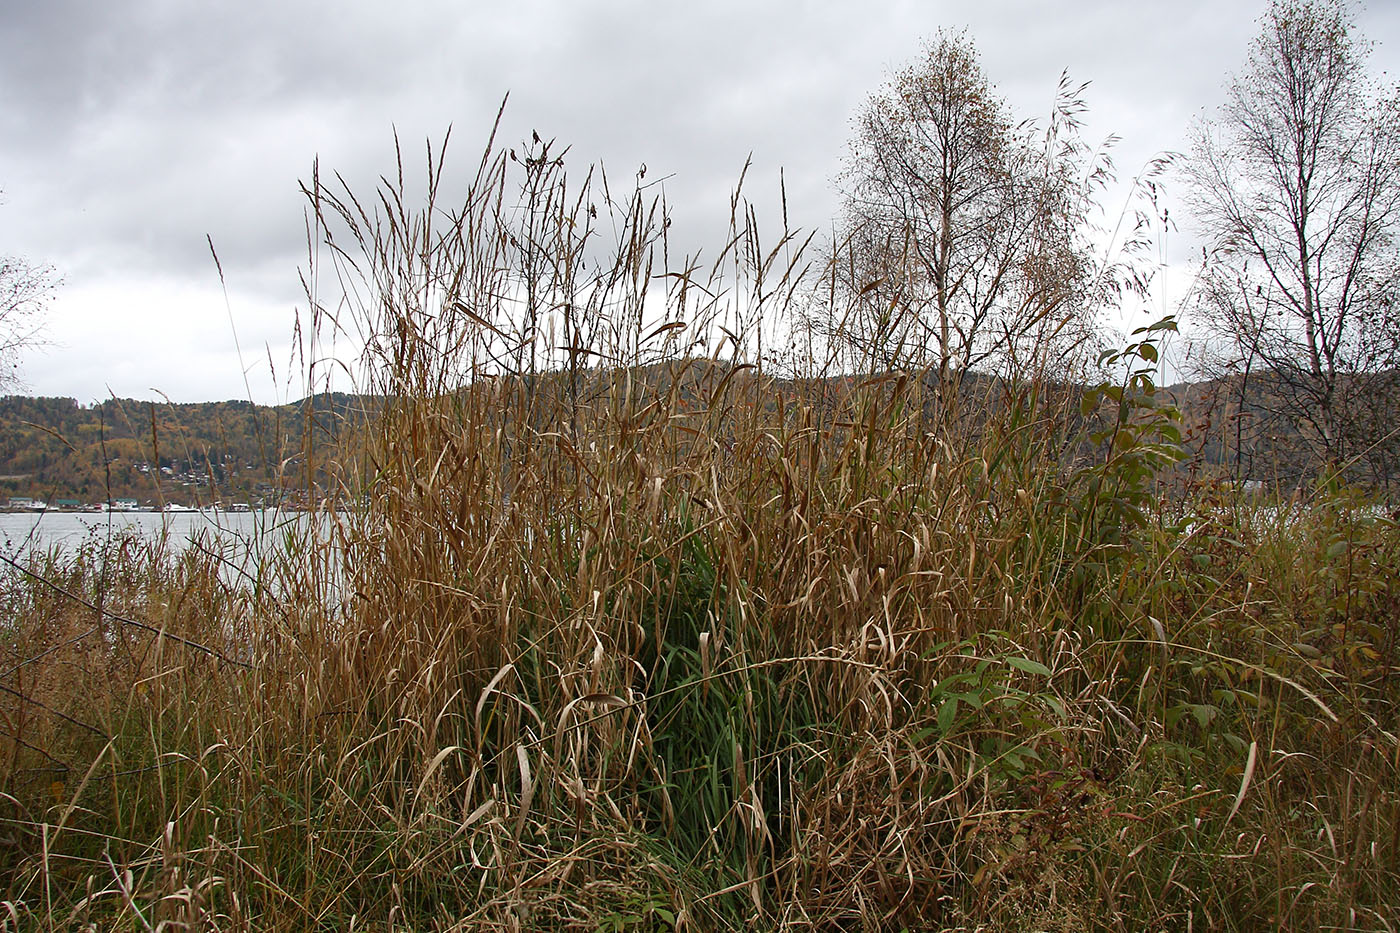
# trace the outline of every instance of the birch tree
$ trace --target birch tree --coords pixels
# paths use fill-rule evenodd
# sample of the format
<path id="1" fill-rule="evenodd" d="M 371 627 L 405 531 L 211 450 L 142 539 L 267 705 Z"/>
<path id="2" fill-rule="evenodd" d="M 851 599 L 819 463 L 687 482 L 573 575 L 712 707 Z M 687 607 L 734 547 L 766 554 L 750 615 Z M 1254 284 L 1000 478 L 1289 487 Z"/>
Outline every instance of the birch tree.
<path id="1" fill-rule="evenodd" d="M 919 58 L 873 95 L 858 114 L 844 186 L 844 210 L 832 281 L 845 291 L 849 308 L 841 333 L 870 369 L 921 368 L 933 373 L 941 390 L 955 389 L 962 374 L 979 367 L 999 367 L 1014 357 L 1052 346 L 1047 337 L 1086 336 L 1092 302 L 1086 300 L 1091 264 L 1085 246 L 1084 229 L 1095 169 L 1076 132 L 1081 88 L 1062 82 L 1053 121 L 1048 128 L 1014 120 L 979 64 L 975 48 L 964 34 L 940 33 Z"/>
<path id="2" fill-rule="evenodd" d="M 1349 460 L 1370 463 L 1381 482 L 1389 480 L 1386 449 L 1393 441 L 1392 419 L 1375 408 L 1395 412 L 1395 370 L 1400 358 L 1400 316 L 1396 304 L 1399 263 L 1395 237 L 1400 211 L 1400 96 L 1369 79 L 1365 66 L 1369 46 L 1357 36 L 1348 6 L 1341 0 L 1275 0 L 1263 17 L 1244 70 L 1229 81 L 1227 101 L 1216 118 L 1197 125 L 1187 171 L 1189 203 L 1209 245 L 1196 311 L 1228 350 L 1229 363 L 1256 384 L 1252 394 L 1282 428 L 1303 435 L 1318 459 L 1340 466 Z"/>

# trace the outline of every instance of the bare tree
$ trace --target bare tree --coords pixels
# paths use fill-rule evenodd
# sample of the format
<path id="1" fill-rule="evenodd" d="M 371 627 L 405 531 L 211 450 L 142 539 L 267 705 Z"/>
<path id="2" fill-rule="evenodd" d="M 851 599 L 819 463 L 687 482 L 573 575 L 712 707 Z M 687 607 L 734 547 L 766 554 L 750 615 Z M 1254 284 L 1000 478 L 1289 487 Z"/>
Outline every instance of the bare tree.
<path id="1" fill-rule="evenodd" d="M 963 373 L 1085 338 L 1097 303 L 1091 293 L 1095 275 L 1084 234 L 1093 194 L 1109 167 L 1078 141 L 1079 88 L 1063 82 L 1049 128 L 1014 122 L 980 67 L 972 42 L 963 34 L 940 33 L 920 58 L 872 96 L 859 114 L 844 182 L 846 191 L 840 241 L 834 252 L 832 280 L 850 309 L 841 322 L 841 335 L 871 369 L 927 368 L 941 389 L 955 389 Z"/>
<path id="2" fill-rule="evenodd" d="M 22 352 L 39 344 L 43 316 L 57 284 L 53 268 L 16 257 L 0 256 L 0 390 L 10 390 L 21 384 L 17 371 Z"/>
<path id="3" fill-rule="evenodd" d="M 52 295 L 55 279 L 51 268 L 14 257 L 0 257 L 0 389 L 11 389 L 21 384 L 17 371 L 22 352 L 39 344 L 42 316 Z"/>
<path id="4" fill-rule="evenodd" d="M 1367 45 L 1357 37 L 1345 0 L 1275 0 L 1263 17 L 1244 72 L 1233 78 L 1220 116 L 1197 125 L 1186 171 L 1189 203 L 1210 244 L 1196 309 L 1226 348 L 1231 368 L 1253 379 L 1252 401 L 1305 437 L 1317 457 L 1338 465 L 1352 458 L 1375 465 L 1390 462 L 1383 452 L 1393 419 L 1377 413 L 1378 402 L 1394 413 L 1393 376 L 1400 350 L 1400 314 L 1395 303 L 1400 262 L 1395 235 L 1400 216 L 1400 94 L 1380 89 L 1366 74 Z"/>

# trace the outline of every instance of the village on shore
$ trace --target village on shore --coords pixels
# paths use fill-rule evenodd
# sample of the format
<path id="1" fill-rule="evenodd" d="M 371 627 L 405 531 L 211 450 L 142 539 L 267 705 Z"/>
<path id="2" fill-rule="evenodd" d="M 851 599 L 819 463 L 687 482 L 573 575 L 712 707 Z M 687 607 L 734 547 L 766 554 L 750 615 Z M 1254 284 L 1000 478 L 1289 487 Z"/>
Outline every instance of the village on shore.
<path id="1" fill-rule="evenodd" d="M 160 503 L 149 500 L 144 501 L 129 497 L 120 497 L 97 503 L 86 503 L 72 498 L 58 498 L 50 502 L 33 497 L 11 496 L 0 503 L 0 512 L 15 513 L 40 513 L 47 512 L 80 513 L 201 513 L 219 512 L 242 513 L 269 511 L 307 511 L 307 503 L 287 499 L 280 501 L 218 501 L 198 506 L 192 506 L 171 502 Z"/>

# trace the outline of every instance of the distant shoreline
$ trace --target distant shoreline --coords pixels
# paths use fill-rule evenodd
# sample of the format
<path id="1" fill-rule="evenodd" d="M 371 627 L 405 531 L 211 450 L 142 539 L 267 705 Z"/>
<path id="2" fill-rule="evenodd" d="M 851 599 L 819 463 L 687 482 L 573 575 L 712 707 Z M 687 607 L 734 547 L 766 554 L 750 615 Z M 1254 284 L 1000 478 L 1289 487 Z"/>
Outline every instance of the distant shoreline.
<path id="1" fill-rule="evenodd" d="M 37 508 L 6 505 L 0 505 L 0 514 L 43 514 L 47 513 L 70 514 L 206 514 L 210 513 L 229 514 L 238 514 L 273 511 L 307 511 L 296 507 L 286 506 L 256 506 L 237 504 L 232 506 L 166 507 L 143 506 L 131 508 L 104 508 L 100 504 L 74 507 L 49 505 Z"/>

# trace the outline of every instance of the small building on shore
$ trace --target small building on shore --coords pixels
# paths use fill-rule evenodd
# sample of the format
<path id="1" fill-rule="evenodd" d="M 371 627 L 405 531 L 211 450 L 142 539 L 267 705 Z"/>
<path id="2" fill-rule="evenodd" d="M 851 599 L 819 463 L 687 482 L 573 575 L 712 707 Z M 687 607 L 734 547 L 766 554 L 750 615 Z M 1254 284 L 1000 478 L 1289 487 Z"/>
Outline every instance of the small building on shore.
<path id="1" fill-rule="evenodd" d="M 44 501 L 30 497 L 11 496 L 8 500 L 7 508 L 11 511 L 43 511 L 47 510 L 48 506 Z"/>

